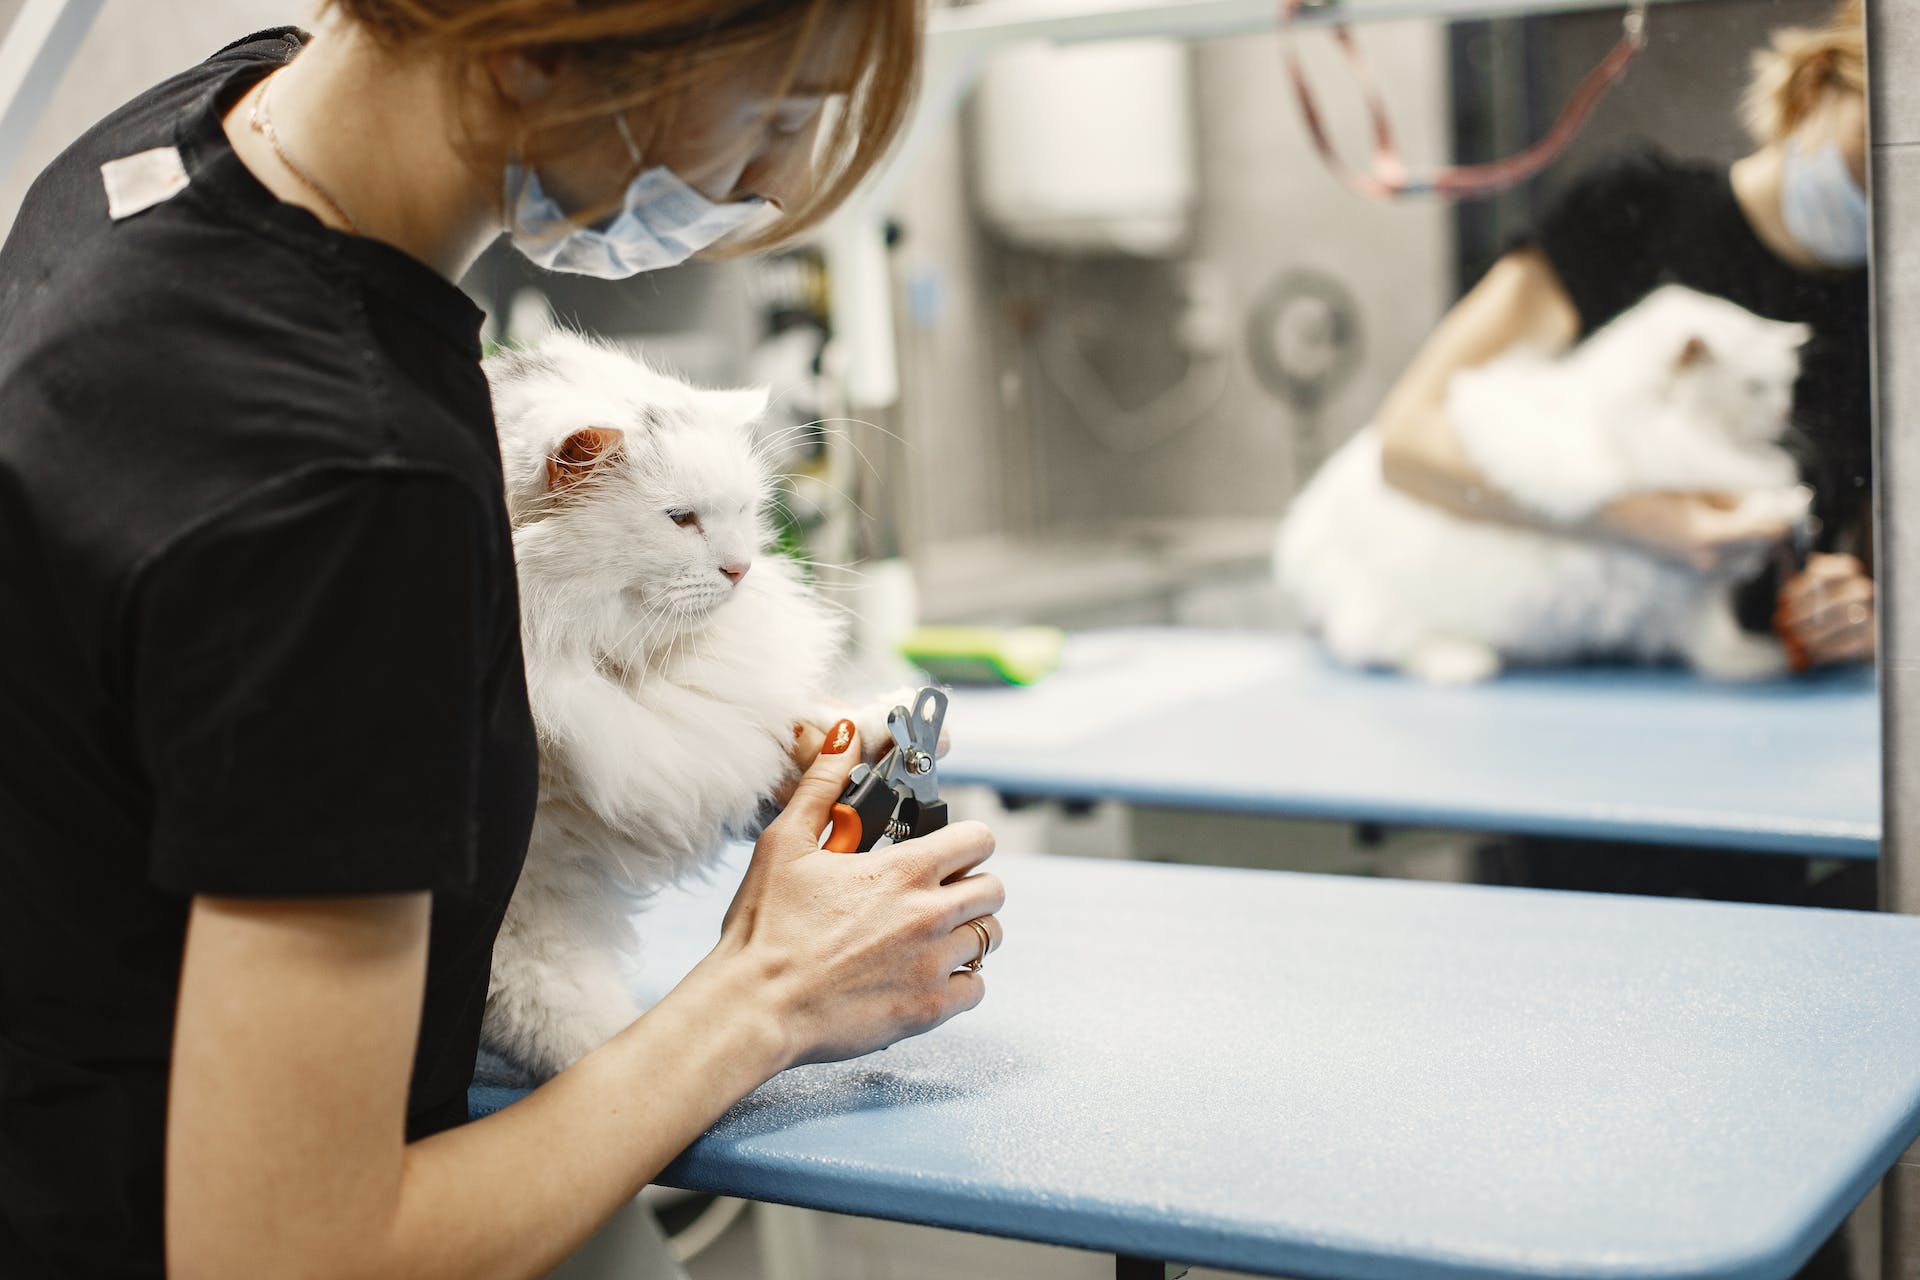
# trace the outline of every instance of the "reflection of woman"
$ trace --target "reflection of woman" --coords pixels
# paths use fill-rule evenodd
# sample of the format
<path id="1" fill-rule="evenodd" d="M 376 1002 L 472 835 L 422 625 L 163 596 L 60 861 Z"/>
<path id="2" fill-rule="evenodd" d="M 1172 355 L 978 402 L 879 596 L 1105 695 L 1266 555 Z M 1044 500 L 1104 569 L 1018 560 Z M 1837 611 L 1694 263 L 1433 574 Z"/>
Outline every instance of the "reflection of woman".
<path id="1" fill-rule="evenodd" d="M 513 562 L 474 309 L 453 283 L 498 232 L 555 269 L 617 277 L 680 260 L 770 204 L 785 210 L 767 240 L 814 222 L 862 176 L 900 124 L 918 60 L 916 0 L 332 0 L 315 36 L 264 32 L 165 82 L 101 122 L 40 176 L 0 256 L 0 943 L 0 1276 L 543 1274 L 734 1101 L 789 1063 L 858 1054 L 939 1023 L 982 999 L 981 977 L 959 969 L 999 936 L 997 880 L 970 872 L 992 848 L 984 828 L 964 823 L 903 847 L 884 877 L 816 848 L 822 824 L 859 750 L 845 737 L 827 747 L 762 839 L 713 952 L 655 1009 L 516 1107 L 463 1126 L 492 940 L 522 860 L 538 779 L 520 655 Z"/>
<path id="2" fill-rule="evenodd" d="M 1584 174 L 1555 202 L 1528 246 L 1509 252 L 1446 316 L 1379 409 L 1385 475 L 1399 488 L 1470 517 L 1531 522 L 1537 519 L 1493 490 L 1468 463 L 1440 408 L 1452 373 L 1484 362 L 1517 343 L 1560 349 L 1609 321 L 1658 284 L 1676 281 L 1724 297 L 1771 318 L 1804 322 L 1813 328 L 1794 402 L 1802 466 L 1823 525 L 1819 553 L 1782 585 L 1768 580 L 1743 612 L 1759 626 L 1777 612 L 1789 641 L 1815 663 L 1871 658 L 1874 641 L 1869 535 L 1869 439 L 1867 213 L 1864 185 L 1866 101 L 1861 0 L 1844 0 L 1824 29 L 1782 31 L 1757 61 L 1745 115 L 1760 148 L 1726 168 L 1679 162 L 1650 147 L 1630 151 Z M 1620 501 L 1606 510 L 1590 533 L 1634 540 L 1667 553 L 1710 564 L 1730 543 L 1779 539 L 1784 529 L 1750 523 L 1712 494 L 1651 494 Z"/>

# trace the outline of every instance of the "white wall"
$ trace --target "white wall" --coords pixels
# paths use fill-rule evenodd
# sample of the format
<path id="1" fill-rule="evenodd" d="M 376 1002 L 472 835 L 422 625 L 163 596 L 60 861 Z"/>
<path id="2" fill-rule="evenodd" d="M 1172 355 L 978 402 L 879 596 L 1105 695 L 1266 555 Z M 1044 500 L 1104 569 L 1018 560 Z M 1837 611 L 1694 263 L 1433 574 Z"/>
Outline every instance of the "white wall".
<path id="1" fill-rule="evenodd" d="M 34 177 L 69 143 L 107 113 L 160 80 L 204 58 L 232 40 L 268 26 L 308 23 L 312 7 L 310 0 L 107 0 L 73 64 L 56 92 L 14 171 L 0 175 L 0 236 L 11 225 L 25 191 Z M 0 29 L 22 8 L 25 0 L 0 0 Z"/>
<path id="2" fill-rule="evenodd" d="M 1295 117 L 1275 35 L 1201 41 L 1192 48 L 1200 188 L 1190 258 L 1222 281 L 1226 389 L 1210 403 L 1211 379 L 1192 401 L 1207 410 L 1165 443 L 1131 452 L 1103 446 L 1037 362 L 1035 332 L 1053 322 L 1081 330 L 1087 356 L 1120 404 L 1137 404 L 1178 381 L 1186 362 L 1169 337 L 1178 314 L 1179 265 L 1034 253 L 1004 245 L 974 217 L 966 150 L 980 141 L 963 114 L 917 162 L 903 186 L 899 209 L 907 235 L 895 258 L 904 284 L 937 282 L 938 314 L 923 318 L 903 299 L 904 432 L 910 443 L 919 547 L 993 534 L 1098 528 L 1129 519 L 1273 518 L 1299 483 L 1295 415 L 1260 387 L 1250 370 L 1245 339 L 1248 309 L 1278 276 L 1312 267 L 1343 282 L 1361 307 L 1362 345 L 1359 364 L 1319 417 L 1325 450 L 1360 424 L 1451 298 L 1451 238 L 1446 209 L 1429 202 L 1376 205 L 1347 193 L 1319 164 Z M 1365 26 L 1362 39 L 1396 109 L 1404 145 L 1418 164 L 1446 155 L 1444 41 L 1439 27 L 1397 22 Z M 1353 157 L 1365 155 L 1364 117 L 1340 57 L 1323 36 L 1302 49 L 1323 90 L 1330 126 Z"/>

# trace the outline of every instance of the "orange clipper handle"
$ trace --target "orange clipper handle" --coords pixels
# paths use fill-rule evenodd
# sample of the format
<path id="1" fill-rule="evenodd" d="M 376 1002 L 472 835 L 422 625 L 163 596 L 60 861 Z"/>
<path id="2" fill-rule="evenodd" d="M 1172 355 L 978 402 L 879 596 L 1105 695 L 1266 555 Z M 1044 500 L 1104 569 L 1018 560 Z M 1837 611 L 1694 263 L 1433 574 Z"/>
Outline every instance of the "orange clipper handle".
<path id="1" fill-rule="evenodd" d="M 870 772 L 849 785 L 833 808 L 831 831 L 823 847 L 829 851 L 847 853 L 869 851 L 884 834 L 898 804 L 898 797 L 877 772 Z"/>
<path id="2" fill-rule="evenodd" d="M 832 829 L 823 847 L 828 851 L 839 853 L 848 853 L 860 851 L 863 828 L 858 812 L 848 805 L 837 802 L 832 808 L 831 817 Z"/>

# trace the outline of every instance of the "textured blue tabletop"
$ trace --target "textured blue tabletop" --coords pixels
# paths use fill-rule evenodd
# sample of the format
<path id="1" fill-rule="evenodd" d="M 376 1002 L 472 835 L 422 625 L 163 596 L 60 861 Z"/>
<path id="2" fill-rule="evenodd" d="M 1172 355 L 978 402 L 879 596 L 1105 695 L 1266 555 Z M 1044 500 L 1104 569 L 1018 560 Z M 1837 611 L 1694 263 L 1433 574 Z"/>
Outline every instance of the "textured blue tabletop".
<path id="1" fill-rule="evenodd" d="M 949 782 L 977 782 L 1031 798 L 1116 799 L 1189 808 L 1856 858 L 1876 858 L 1880 834 L 1879 712 L 1873 672 L 1865 666 L 1752 685 L 1715 684 L 1677 670 L 1615 667 L 1513 673 L 1474 689 L 1433 688 L 1390 674 L 1353 672 L 1330 663 L 1304 638 L 1170 629 L 1132 629 L 1074 635 L 1060 671 L 1030 689 L 957 690 L 949 716 L 955 747 L 940 771 Z"/>
<path id="2" fill-rule="evenodd" d="M 1009 886 L 1006 947 L 988 962 L 986 1004 L 933 1033 L 855 1062 L 790 1070 L 738 1104 L 664 1175 L 673 1184 L 837 1211 L 1266 1273 L 1339 1277 L 1787 1277 L 1920 1130 L 1920 919 L 1852 913 L 1056 858 L 1002 856 L 994 864 Z M 649 991 L 661 991 L 713 941 L 732 881 L 725 875 L 705 892 L 673 895 L 645 918 Z M 497 1108 L 512 1094 L 475 1090 L 476 1110 Z"/>

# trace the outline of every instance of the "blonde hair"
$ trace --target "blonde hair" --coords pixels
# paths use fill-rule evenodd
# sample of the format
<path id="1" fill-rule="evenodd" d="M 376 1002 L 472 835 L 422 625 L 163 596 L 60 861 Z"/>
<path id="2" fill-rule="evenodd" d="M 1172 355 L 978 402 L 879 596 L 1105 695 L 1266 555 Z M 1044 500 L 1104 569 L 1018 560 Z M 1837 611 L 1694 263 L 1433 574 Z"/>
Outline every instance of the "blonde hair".
<path id="1" fill-rule="evenodd" d="M 846 95 L 823 124 L 806 193 L 766 230 L 723 251 L 746 252 L 780 243 L 817 224 L 838 206 L 881 159 L 905 122 L 917 86 L 921 57 L 921 0 L 321 0 L 390 46 L 417 45 L 445 57 L 450 68 L 465 67 L 491 53 L 515 51 L 567 64 L 553 95 L 525 114 L 515 148 L 532 162 L 575 146 L 584 127 L 602 127 L 613 112 L 639 110 L 646 123 L 636 134 L 644 153 L 671 131 L 673 106 L 686 92 L 757 56 L 784 54 L 785 73 L 768 97 L 775 100 L 791 86 L 800 68 L 825 40 L 846 41 L 848 78 L 835 87 Z"/>
<path id="2" fill-rule="evenodd" d="M 1823 28 L 1788 28 L 1774 32 L 1768 48 L 1753 54 L 1753 76 L 1741 105 L 1746 127 L 1758 144 L 1767 145 L 1783 141 L 1823 109 L 1835 88 L 1865 95 L 1867 82 L 1863 0 L 1842 0 Z"/>

